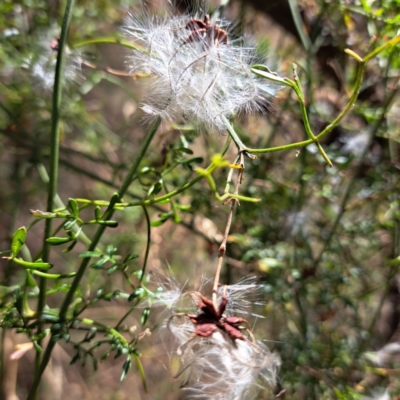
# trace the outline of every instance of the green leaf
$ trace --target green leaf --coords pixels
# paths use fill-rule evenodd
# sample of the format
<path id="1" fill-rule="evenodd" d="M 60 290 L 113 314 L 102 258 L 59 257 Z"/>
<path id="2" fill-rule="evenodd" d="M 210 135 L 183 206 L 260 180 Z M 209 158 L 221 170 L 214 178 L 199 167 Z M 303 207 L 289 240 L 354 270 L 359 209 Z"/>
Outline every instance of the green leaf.
<path id="1" fill-rule="evenodd" d="M 106 215 L 109 211 L 113 210 L 115 204 L 119 202 L 119 195 L 118 193 L 114 193 L 110 201 L 109 206 L 108 206 L 104 215 Z"/>
<path id="2" fill-rule="evenodd" d="M 115 252 L 116 254 L 117 248 L 112 245 L 108 245 L 106 249 L 106 253 L 111 256 L 114 255 Z"/>
<path id="3" fill-rule="evenodd" d="M 80 231 L 76 233 L 71 231 L 67 231 L 67 234 L 70 239 L 73 240 L 77 239 L 78 234 L 79 236 Z"/>
<path id="4" fill-rule="evenodd" d="M 124 381 L 130 368 L 131 368 L 131 360 L 129 356 L 126 361 L 124 363 L 122 369 L 123 370 L 121 375 L 120 380 L 121 382 Z"/>
<path id="5" fill-rule="evenodd" d="M 27 235 L 27 231 L 25 227 L 20 227 L 14 234 L 13 238 L 12 239 L 11 247 L 12 257 L 16 257 L 24 244 Z"/>
<path id="6" fill-rule="evenodd" d="M 58 333 L 57 335 L 53 335 L 51 338 L 51 339 L 53 342 L 57 342 L 62 339 L 62 335 L 61 335 Z"/>
<path id="7" fill-rule="evenodd" d="M 135 360 L 139 373 L 141 377 L 144 389 L 144 390 L 147 394 L 147 387 L 145 373 L 142 365 L 138 355 L 134 353 L 133 352 L 133 356 Z"/>
<path id="8" fill-rule="evenodd" d="M 143 288 L 138 288 L 129 296 L 128 301 L 131 301 L 138 297 L 140 297 L 144 292 Z"/>
<path id="9" fill-rule="evenodd" d="M 117 270 L 118 266 L 118 264 L 114 265 L 109 268 L 108 267 L 107 274 L 109 276 Z"/>
<path id="10" fill-rule="evenodd" d="M 147 195 L 149 196 L 158 194 L 162 189 L 162 180 L 159 180 L 149 188 Z"/>
<path id="11" fill-rule="evenodd" d="M 87 332 L 86 336 L 85 334 L 84 342 L 89 342 L 93 339 L 94 339 L 97 333 L 97 328 L 95 327 L 93 327 L 89 332 Z"/>
<path id="12" fill-rule="evenodd" d="M 49 279 L 60 279 L 71 278 L 75 276 L 76 274 L 76 272 L 72 272 L 68 274 L 50 274 L 35 270 L 33 270 L 32 273 L 37 276 Z M 60 290 L 60 287 L 59 288 Z"/>
<path id="13" fill-rule="evenodd" d="M 77 244 L 77 240 L 74 240 L 71 244 L 71 245 L 67 247 L 67 248 L 62 251 L 65 253 L 70 252 L 75 246 Z"/>
<path id="14" fill-rule="evenodd" d="M 175 207 L 180 210 L 185 211 L 189 211 L 191 209 L 191 205 L 183 205 L 175 204 Z"/>
<path id="15" fill-rule="evenodd" d="M 80 352 L 78 351 L 72 359 L 71 358 L 70 365 L 71 365 L 75 363 L 79 358 L 80 360 Z"/>
<path id="16" fill-rule="evenodd" d="M 95 211 L 95 220 L 97 221 L 101 220 L 101 208 L 98 206 L 96 206 Z"/>
<path id="17" fill-rule="evenodd" d="M 30 271 L 28 270 L 26 270 L 26 275 L 27 273 L 26 280 L 26 285 L 31 288 L 37 287 L 37 284 Z"/>
<path id="18" fill-rule="evenodd" d="M 275 268 L 281 268 L 285 267 L 285 263 L 275 258 L 270 257 L 266 257 L 259 260 L 259 267 L 260 271 L 264 272 L 268 272 L 270 269 Z"/>
<path id="19" fill-rule="evenodd" d="M 48 212 L 44 212 L 39 210 L 35 210 L 31 209 L 30 212 L 32 215 L 32 216 L 44 219 L 49 219 L 57 217 L 57 213 Z M 67 215 L 64 216 L 67 217 Z"/>
<path id="20" fill-rule="evenodd" d="M 158 215 L 160 219 L 164 221 L 168 219 L 168 218 L 172 216 L 172 212 L 168 212 L 166 213 L 161 213 Z"/>
<path id="21" fill-rule="evenodd" d="M 76 218 L 78 218 L 79 214 L 79 208 L 78 204 L 75 199 L 71 198 L 70 198 L 68 202 L 68 208 L 72 215 Z"/>
<path id="22" fill-rule="evenodd" d="M 199 164 L 203 162 L 203 158 L 201 157 L 194 157 L 192 158 L 180 161 L 180 162 L 178 163 L 183 164 L 198 163 Z"/>
<path id="23" fill-rule="evenodd" d="M 93 356 L 92 357 L 92 361 L 94 370 L 97 371 L 98 369 L 98 363 L 97 359 Z"/>
<path id="24" fill-rule="evenodd" d="M 166 222 L 166 220 L 157 220 L 159 221 L 155 221 L 151 222 L 150 226 L 152 227 L 156 227 L 160 226 Z"/>
<path id="25" fill-rule="evenodd" d="M 142 313 L 141 320 L 141 324 L 144 325 L 147 321 L 150 314 L 150 308 L 145 308 L 143 312 Z"/>
<path id="26" fill-rule="evenodd" d="M 67 220 L 64 224 L 64 229 L 66 230 L 70 230 L 76 223 L 77 222 L 76 219 L 71 219 Z"/>
<path id="27" fill-rule="evenodd" d="M 123 264 L 125 264 L 131 260 L 138 258 L 140 256 L 137 254 L 128 254 L 123 261 Z"/>
<path id="28" fill-rule="evenodd" d="M 119 346 L 116 353 L 114 357 L 114 359 L 116 359 L 123 355 L 124 353 L 124 351 L 125 349 L 120 346 Z M 126 350 L 125 352 L 125 354 L 126 354 Z"/>
<path id="29" fill-rule="evenodd" d="M 184 147 L 180 147 L 176 148 L 171 149 L 175 152 L 182 152 L 188 154 L 193 154 L 193 151 L 191 149 Z"/>
<path id="30" fill-rule="evenodd" d="M 36 340 L 32 342 L 34 348 L 36 352 L 41 353 L 43 352 L 43 348 L 38 344 Z"/>
<path id="31" fill-rule="evenodd" d="M 150 170 L 151 169 L 147 166 L 146 166 L 144 167 L 140 170 L 141 175 L 142 174 L 145 174 L 149 172 Z"/>
<path id="32" fill-rule="evenodd" d="M 108 261 L 109 261 L 109 257 L 105 256 L 104 256 L 91 265 L 90 268 L 97 269 L 101 269 L 104 264 Z"/>
<path id="33" fill-rule="evenodd" d="M 43 310 L 43 312 L 42 314 L 45 320 L 49 322 L 50 321 L 54 323 L 53 328 L 58 326 L 58 331 L 61 327 L 62 326 L 58 323 L 60 320 L 58 313 L 56 311 L 48 310 Z"/>
<path id="34" fill-rule="evenodd" d="M 108 351 L 104 354 L 101 356 L 101 361 L 105 361 L 108 357 L 111 351 L 110 349 L 109 351 Z"/>
<path id="35" fill-rule="evenodd" d="M 97 221 L 98 224 L 107 226 L 109 227 L 114 228 L 118 227 L 118 222 L 116 221 L 109 220 L 107 221 Z"/>
<path id="36" fill-rule="evenodd" d="M 39 260 L 35 262 L 30 262 L 26 261 L 16 258 L 14 258 L 13 261 L 20 265 L 24 268 L 29 269 L 33 269 L 46 270 L 51 268 L 53 266 L 49 263 L 46 263 Z"/>
<path id="37" fill-rule="evenodd" d="M 101 252 L 97 251 L 87 251 L 82 253 L 77 257 L 82 258 L 100 257 L 104 255 Z"/>
<path id="38" fill-rule="evenodd" d="M 70 242 L 72 240 L 70 237 L 66 238 L 62 237 L 51 237 L 47 239 L 46 238 L 46 242 L 50 244 L 55 246 Z"/>

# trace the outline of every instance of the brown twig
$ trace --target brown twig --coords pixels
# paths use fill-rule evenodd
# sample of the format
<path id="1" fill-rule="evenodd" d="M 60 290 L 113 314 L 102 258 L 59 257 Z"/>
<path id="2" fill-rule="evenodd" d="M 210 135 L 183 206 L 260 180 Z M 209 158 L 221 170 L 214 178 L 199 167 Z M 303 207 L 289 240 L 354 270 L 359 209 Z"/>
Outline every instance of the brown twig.
<path id="1" fill-rule="evenodd" d="M 230 198 L 223 204 L 230 204 L 230 208 L 222 242 L 219 248 L 217 268 L 216 269 L 213 287 L 212 294 L 212 300 L 215 308 L 218 309 L 218 299 L 217 294 L 220 276 L 223 260 L 226 250 L 226 245 L 230 229 L 232 222 L 234 212 L 236 205 L 239 201 L 234 198 Z M 239 157 L 239 161 L 240 169 L 239 167 L 234 191 L 233 195 L 238 195 L 239 187 L 241 183 L 243 178 L 244 164 L 243 153 L 240 153 Z"/>
<path id="2" fill-rule="evenodd" d="M 91 69 L 103 71 L 110 74 L 115 76 L 126 77 L 130 77 L 134 78 L 139 74 L 133 74 L 123 71 L 113 69 L 108 67 L 104 68 L 100 68 L 93 64 L 87 61 L 82 59 L 81 64 Z"/>

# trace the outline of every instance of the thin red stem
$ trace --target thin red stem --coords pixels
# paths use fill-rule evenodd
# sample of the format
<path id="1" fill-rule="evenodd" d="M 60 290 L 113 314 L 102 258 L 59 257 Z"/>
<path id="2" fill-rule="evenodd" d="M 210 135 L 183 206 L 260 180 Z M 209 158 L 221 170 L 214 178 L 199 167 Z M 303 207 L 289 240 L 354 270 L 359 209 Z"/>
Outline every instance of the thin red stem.
<path id="1" fill-rule="evenodd" d="M 217 294 L 220 277 L 223 261 L 224 256 L 226 252 L 226 246 L 229 233 L 231 226 L 236 205 L 239 201 L 234 198 L 230 198 L 225 204 L 230 203 L 230 208 L 226 225 L 224 234 L 223 239 L 219 248 L 217 268 L 216 269 L 212 293 L 212 299 L 214 306 L 217 311 L 218 308 L 218 298 Z M 244 167 L 243 160 L 243 155 L 241 152 L 240 157 L 240 163 L 241 167 L 238 173 L 234 191 L 233 195 L 238 195 L 240 183 L 242 182 L 243 176 Z"/>

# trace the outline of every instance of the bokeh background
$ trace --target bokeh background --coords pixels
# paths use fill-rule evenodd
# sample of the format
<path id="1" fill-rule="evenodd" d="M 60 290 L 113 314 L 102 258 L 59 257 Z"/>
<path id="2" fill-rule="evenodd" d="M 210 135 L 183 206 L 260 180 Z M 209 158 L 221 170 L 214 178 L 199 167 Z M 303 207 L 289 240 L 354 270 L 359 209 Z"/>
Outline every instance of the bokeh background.
<path id="1" fill-rule="evenodd" d="M 329 169 L 313 146 L 262 155 L 246 162 L 245 179 L 240 188 L 241 194 L 262 199 L 257 205 L 241 202 L 230 233 L 222 280 L 229 285 L 252 275 L 261 285 L 254 312 L 262 317 L 247 316 L 254 328 L 254 334 L 282 357 L 277 393 L 286 399 L 400 399 L 400 297 L 399 252 L 400 240 L 399 179 L 400 101 L 398 93 L 400 46 L 385 51 L 368 63 L 359 97 L 350 114 L 321 142 L 334 165 Z M 203 15 L 205 11 L 218 12 L 218 4 L 178 3 L 172 6 L 163 1 L 143 3 L 133 0 L 78 1 L 75 6 L 68 39 L 69 51 L 63 95 L 60 158 L 59 198 L 65 202 L 70 198 L 109 199 L 123 179 L 147 127 L 140 106 L 146 90 L 145 79 L 111 75 L 105 69 L 125 70 L 130 50 L 116 45 L 75 46 L 86 39 L 122 35 L 121 27 L 129 23 L 128 11 L 134 15 L 191 12 Z M 232 0 L 223 11 L 224 18 L 234 21 L 234 34 L 248 34 L 272 70 L 291 78 L 293 62 L 297 64 L 312 128 L 316 134 L 326 127 L 345 106 L 354 85 L 357 62 L 343 51 L 348 48 L 362 55 L 397 35 L 400 27 L 400 3 L 396 0 Z M 9 249 L 11 237 L 18 227 L 30 225 L 34 220 L 29 210 L 45 210 L 51 116 L 52 74 L 55 59 L 48 44 L 59 36 L 64 1 L 6 0 L 0 3 L 0 252 Z M 44 379 L 39 399 L 144 399 L 174 400 L 184 398 L 170 371 L 167 346 L 156 330 L 161 323 L 159 311 L 153 309 L 144 327 L 141 322 L 141 305 L 124 322 L 139 333 L 148 328 L 152 333 L 139 343 L 148 387 L 147 394 L 135 365 L 124 382 L 119 383 L 123 359 L 108 357 L 95 372 L 91 362 L 69 364 L 75 353 L 73 345 L 59 341 Z M 213 273 L 228 209 L 214 198 L 206 181 L 201 181 L 177 197 L 179 209 L 180 222 L 169 219 L 152 227 L 148 273 L 171 277 L 187 288 L 197 289 Z M 183 156 L 176 149 L 183 144 L 191 149 L 195 160 L 172 171 L 166 182 L 170 191 L 196 176 L 194 165 L 208 166 L 213 155 L 222 150 L 226 136 L 197 131 L 195 126 L 178 126 L 165 121 L 142 165 L 160 170 L 167 160 Z M 261 115 L 238 116 L 236 122 L 242 140 L 254 148 L 277 146 L 306 139 L 297 98 L 283 87 Z M 2 332 L 2 398 L 9 400 L 25 399 L 33 378 L 34 350 L 13 361 L 9 358 L 18 344 L 30 342 L 25 334 L 6 328 Z M 127 208 L 115 214 L 120 226 L 106 232 L 101 244 L 116 247 L 119 254 L 137 253 L 139 257 L 131 262 L 130 273 L 141 269 L 145 249 L 147 226 L 142 208 Z M 130 290 L 123 275 L 90 270 L 80 288 L 86 299 L 95 299 L 97 291 Z M 85 316 L 113 326 L 127 311 L 131 304 L 115 295 L 98 301 L 86 310 Z M 63 252 L 64 247 L 53 247 L 51 258 L 57 272 L 74 272 L 86 246 L 79 242 L 72 252 Z M 23 284 L 24 272 L 14 264 L 1 260 L 1 307 L 11 300 L 5 287 Z M 156 175 L 146 174 L 130 188 L 129 199 L 141 198 L 158 179 Z M 40 250 L 43 238 L 43 221 L 30 228 L 26 245 L 32 255 Z M 167 205 L 160 204 L 148 208 L 153 226 L 164 219 L 158 215 L 169 210 Z M 219 169 L 215 174 L 219 194 L 224 191 L 227 169 Z M 48 297 L 49 307 L 59 307 L 62 292 Z M 235 153 L 232 145 L 226 159 L 233 161 Z M 94 208 L 81 212 L 90 219 Z M 97 68 L 93 69 L 81 63 L 81 59 Z M 95 231 L 84 228 L 89 238 Z M 259 399 L 269 398 L 260 393 Z"/>

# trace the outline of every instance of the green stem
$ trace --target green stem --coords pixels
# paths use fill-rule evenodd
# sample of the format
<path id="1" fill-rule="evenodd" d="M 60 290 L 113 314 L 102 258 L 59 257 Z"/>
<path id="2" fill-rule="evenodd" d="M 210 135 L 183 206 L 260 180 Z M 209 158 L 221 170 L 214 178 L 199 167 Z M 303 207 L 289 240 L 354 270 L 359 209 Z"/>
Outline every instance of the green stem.
<path id="1" fill-rule="evenodd" d="M 74 225 L 72 229 L 75 233 L 79 233 L 78 237 L 81 242 L 86 245 L 90 245 L 90 240 L 88 236 L 83 232 L 79 226 Z M 43 164 L 38 164 L 37 167 L 38 172 L 41 178 L 45 183 L 49 183 L 49 177 L 45 167 Z M 57 212 L 57 210 L 61 211 L 67 210 L 66 206 L 61 199 L 57 192 L 54 198 L 55 207 L 56 205 L 57 209 L 55 211 L 53 208 L 52 212 Z M 52 232 L 50 236 L 54 236 L 63 226 L 63 222 L 56 230 Z M 60 160 L 58 161 L 61 163 L 63 162 Z M 38 258 L 41 254 L 40 251 Z M 95 249 L 100 250 L 101 249 Z"/>
<path id="2" fill-rule="evenodd" d="M 46 210 L 50 213 L 53 209 L 54 203 L 54 199 L 57 193 L 59 157 L 60 123 L 60 113 L 62 94 L 62 87 L 65 58 L 65 50 L 68 31 L 72 16 L 72 11 L 74 4 L 74 0 L 68 0 L 65 11 L 62 25 L 55 71 L 55 78 L 53 92 L 52 123 L 51 130 L 51 142 L 50 165 L 50 171 L 47 204 Z M 39 294 L 37 312 L 39 321 L 46 301 L 46 288 L 47 278 L 41 277 L 39 285 Z M 52 219 L 46 219 L 44 237 L 42 256 L 44 262 L 48 262 L 50 253 L 50 245 L 45 241 L 50 236 L 52 228 Z M 40 375 L 39 374 L 41 359 L 41 353 L 36 351 L 35 366 L 36 376 Z M 37 399 L 37 391 L 40 381 L 40 376 L 39 381 L 30 391 L 29 398 Z M 39 322 L 37 335 L 40 335 L 43 325 Z M 38 342 L 39 346 L 42 344 Z"/>
<path id="3" fill-rule="evenodd" d="M 118 38 L 110 37 L 106 38 L 99 38 L 91 39 L 79 42 L 73 45 L 72 48 L 77 48 L 96 44 L 115 44 L 134 50 L 142 52 L 148 54 L 148 52 L 143 49 L 139 48 L 141 47 L 136 46 L 129 42 L 127 42 Z"/>
<path id="4" fill-rule="evenodd" d="M 211 191 L 218 201 L 223 201 L 230 197 L 235 198 L 239 200 L 251 202 L 258 202 L 261 200 L 243 196 L 226 193 L 221 196 L 217 193 L 216 186 L 211 175 L 219 165 L 217 164 L 213 163 L 204 170 L 198 168 L 197 171 L 200 174 L 195 178 L 178 189 L 156 198 L 139 201 L 120 203 L 115 203 L 114 208 L 121 208 L 152 205 L 158 203 L 168 200 L 180 193 L 186 190 L 202 179 L 206 178 L 210 186 Z M 105 201 L 95 201 L 86 199 L 76 198 L 75 200 L 79 203 L 104 207 L 108 207 L 110 203 Z"/>
<path id="5" fill-rule="evenodd" d="M 146 220 L 147 228 L 147 238 L 145 254 L 143 265 L 139 282 L 142 283 L 143 279 L 144 279 L 146 267 L 150 249 L 151 237 L 151 226 L 150 217 L 148 212 L 145 206 L 142 206 Z"/>
<path id="6" fill-rule="evenodd" d="M 307 52 L 308 52 L 312 45 L 309 36 L 305 33 L 301 17 L 298 6 L 297 1 L 293 0 L 288 0 L 289 6 L 291 10 L 292 17 L 304 48 Z"/>
<path id="7" fill-rule="evenodd" d="M 115 328 L 113 329 L 118 330 L 121 325 L 125 320 L 132 312 L 136 307 L 139 303 L 140 302 L 140 298 L 138 298 L 135 302 L 135 303 L 131 305 L 127 311 L 118 322 L 115 327 Z"/>
<path id="8" fill-rule="evenodd" d="M 246 151 L 253 154 L 259 154 L 287 150 L 295 148 L 304 147 L 310 144 L 315 143 L 321 139 L 334 129 L 353 107 L 358 96 L 361 86 L 363 78 L 365 67 L 365 62 L 361 62 L 358 67 L 354 89 L 352 94 L 347 104 L 340 114 L 319 134 L 310 139 L 303 141 L 275 147 L 260 149 L 245 148 Z M 253 68 L 252 71 L 258 75 L 266 77 L 270 75 L 270 74 L 264 72 Z M 288 83 L 289 80 L 285 80 L 288 86 L 292 87 L 294 89 L 293 85 Z M 302 102 L 300 102 L 301 108 L 303 108 Z M 308 126 L 305 123 L 306 131 Z M 303 109 L 302 111 L 303 116 L 304 118 Z"/>
<path id="9" fill-rule="evenodd" d="M 313 265 L 314 268 L 317 268 L 322 259 L 325 252 L 328 248 L 335 232 L 340 222 L 343 215 L 346 210 L 346 205 L 351 193 L 353 186 L 363 167 L 363 161 L 367 155 L 370 147 L 379 129 L 384 121 L 387 112 L 391 104 L 397 93 L 397 88 L 390 93 L 390 94 L 385 100 L 384 105 L 383 103 L 381 114 L 378 120 L 372 129 L 370 137 L 368 143 L 365 148 L 358 161 L 358 163 L 355 167 L 355 171 L 352 177 L 348 183 L 346 188 L 341 202 L 339 207 L 339 211 L 335 219 L 327 237 L 325 240 L 323 247 L 316 258 Z"/>
<path id="10" fill-rule="evenodd" d="M 243 143 L 239 137 L 228 119 L 222 114 L 220 116 L 223 121 L 232 140 L 233 140 L 237 147 L 240 153 L 241 152 L 247 150 L 247 146 Z"/>
<path id="11" fill-rule="evenodd" d="M 123 197 L 128 189 L 134 175 L 135 175 L 140 163 L 142 160 L 160 124 L 161 120 L 159 117 L 149 131 L 143 141 L 137 157 L 131 167 L 118 193 L 120 199 Z M 60 320 L 64 319 L 75 292 L 78 287 L 83 276 L 90 261 L 90 258 L 84 258 L 78 270 L 75 278 L 60 309 Z M 106 225 L 100 226 L 93 239 L 91 244 L 88 249 L 88 251 L 94 251 L 106 228 Z M 103 217 L 104 220 L 108 220 L 113 216 L 114 209 L 110 208 Z"/>
<path id="12" fill-rule="evenodd" d="M 399 35 L 385 43 L 374 50 L 368 54 L 364 57 L 364 62 L 366 62 L 368 61 L 377 55 L 381 52 L 391 47 L 396 45 L 396 44 L 400 43 L 400 35 Z"/>
<path id="13" fill-rule="evenodd" d="M 118 192 L 120 199 L 124 196 L 128 189 L 133 177 L 136 173 L 139 166 L 161 122 L 159 117 L 154 123 L 145 137 L 139 150 L 138 154 Z M 90 258 L 84 258 L 78 270 L 69 290 L 61 307 L 59 316 L 61 322 L 65 321 L 66 314 L 77 289 L 90 261 Z M 35 391 L 39 384 L 43 373 L 50 359 L 52 351 L 56 343 L 53 339 L 53 333 L 50 340 L 43 357 L 40 367 L 35 376 L 32 388 L 27 400 L 32 400 L 35 398 L 30 394 Z M 97 231 L 87 251 L 94 251 L 102 236 L 107 226 L 101 225 Z M 115 209 L 111 208 L 105 212 L 104 219 L 106 220 L 112 217 L 114 210 Z"/>

